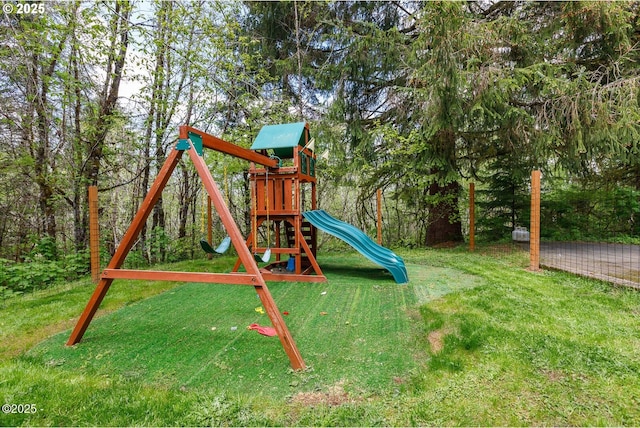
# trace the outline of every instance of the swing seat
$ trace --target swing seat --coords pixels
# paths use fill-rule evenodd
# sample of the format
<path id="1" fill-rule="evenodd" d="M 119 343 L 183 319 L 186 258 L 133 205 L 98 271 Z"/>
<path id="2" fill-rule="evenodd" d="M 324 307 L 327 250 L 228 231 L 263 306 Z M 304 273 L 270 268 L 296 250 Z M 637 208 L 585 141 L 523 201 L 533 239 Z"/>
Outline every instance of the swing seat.
<path id="1" fill-rule="evenodd" d="M 268 263 L 270 259 L 271 255 L 271 249 L 269 248 L 267 248 L 264 254 L 261 256 L 257 254 L 254 254 L 254 258 L 256 262 L 259 262 Z"/>
<path id="2" fill-rule="evenodd" d="M 219 246 L 215 249 L 205 240 L 200 240 L 200 244 L 202 248 L 206 253 L 211 254 L 222 254 L 226 252 L 229 248 L 231 243 L 231 238 L 228 236 L 223 239 L 223 240 Z"/>
<path id="3" fill-rule="evenodd" d="M 214 254 L 216 252 L 206 240 L 200 240 L 200 244 L 202 248 L 206 253 L 210 254 Z"/>
<path id="4" fill-rule="evenodd" d="M 231 238 L 228 236 L 223 239 L 223 240 L 220 244 L 214 251 L 219 254 L 223 254 L 224 253 L 229 249 L 231 242 Z"/>

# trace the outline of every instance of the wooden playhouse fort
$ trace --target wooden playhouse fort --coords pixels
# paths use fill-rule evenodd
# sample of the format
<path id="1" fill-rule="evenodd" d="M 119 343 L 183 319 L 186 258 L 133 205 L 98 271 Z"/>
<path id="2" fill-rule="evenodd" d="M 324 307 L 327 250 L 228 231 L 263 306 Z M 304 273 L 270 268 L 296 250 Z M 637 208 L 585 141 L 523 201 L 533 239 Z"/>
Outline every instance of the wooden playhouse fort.
<path id="1" fill-rule="evenodd" d="M 251 148 L 247 149 L 186 125 L 180 127 L 178 140 L 169 154 L 108 265 L 103 271 L 96 288 L 70 336 L 67 345 L 75 345 L 81 340 L 114 279 L 164 280 L 190 282 L 248 285 L 254 287 L 289 358 L 293 369 L 303 369 L 305 364 L 287 327 L 268 289 L 266 281 L 291 281 L 322 282 L 327 281 L 316 259 L 318 228 L 347 242 L 367 258 L 388 270 L 398 284 L 409 282 L 403 260 L 391 251 L 377 244 L 356 227 L 336 219 L 317 207 L 316 180 L 316 158 L 307 123 L 299 122 L 264 126 L 255 139 Z M 122 269 L 125 258 L 131 249 L 176 166 L 185 152 L 189 156 L 238 255 L 238 259 L 231 273 L 186 272 Z M 230 212 L 223 195 L 216 184 L 203 157 L 205 148 L 250 161 L 249 176 L 251 192 L 251 231 L 245 240 Z M 275 254 L 275 260 L 271 262 L 271 254 Z M 257 263 L 266 263 L 261 269 Z"/>

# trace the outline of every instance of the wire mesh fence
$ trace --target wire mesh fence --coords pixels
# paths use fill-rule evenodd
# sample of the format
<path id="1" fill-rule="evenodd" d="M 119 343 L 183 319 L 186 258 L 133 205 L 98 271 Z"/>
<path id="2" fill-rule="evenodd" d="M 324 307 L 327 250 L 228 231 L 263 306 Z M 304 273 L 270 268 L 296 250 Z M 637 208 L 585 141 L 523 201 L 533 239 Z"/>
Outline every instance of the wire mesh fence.
<path id="1" fill-rule="evenodd" d="M 555 179 L 543 177 L 540 200 L 540 234 L 539 263 L 542 268 L 556 269 L 617 284 L 640 288 L 640 191 L 633 187 L 613 186 L 595 182 L 574 181 L 566 177 Z M 514 186 L 506 191 L 499 192 L 476 185 L 474 200 L 475 231 L 476 251 L 492 255 L 511 254 L 530 250 L 529 237 L 531 226 L 531 185 Z"/>
<path id="2" fill-rule="evenodd" d="M 528 232 L 530 217 L 530 195 L 527 188 L 517 192 L 512 189 L 505 193 L 500 194 L 487 186 L 471 183 L 466 190 L 468 196 L 469 204 L 467 217 L 469 226 L 468 234 L 470 247 L 477 253 L 491 256 L 511 255 L 529 252 L 529 237 L 519 231 Z M 513 233 L 517 229 L 519 233 Z"/>
<path id="3" fill-rule="evenodd" d="M 542 241 L 540 245 L 540 263 L 542 267 L 561 270 L 580 275 L 594 278 L 617 284 L 640 288 L 640 246 L 636 245 L 601 242 L 590 242 L 568 241 L 546 242 Z"/>
<path id="4" fill-rule="evenodd" d="M 549 180 L 549 184 L 543 193 L 541 205 L 541 230 L 540 263 L 542 267 L 557 269 L 614 283 L 640 288 L 640 226 L 640 191 L 631 187 L 604 185 L 599 183 L 563 182 Z"/>

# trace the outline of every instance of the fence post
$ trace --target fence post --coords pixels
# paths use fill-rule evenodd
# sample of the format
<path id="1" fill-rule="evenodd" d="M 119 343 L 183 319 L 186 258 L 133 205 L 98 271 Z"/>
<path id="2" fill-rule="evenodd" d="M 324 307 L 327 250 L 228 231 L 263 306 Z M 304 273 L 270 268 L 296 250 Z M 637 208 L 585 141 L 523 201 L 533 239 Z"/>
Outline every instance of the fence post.
<path id="1" fill-rule="evenodd" d="M 88 193 L 89 215 L 89 231 L 90 253 L 91 276 L 93 281 L 97 283 L 99 281 L 100 271 L 99 233 L 98 210 L 98 193 L 97 186 L 88 186 Z"/>
<path id="2" fill-rule="evenodd" d="M 533 170 L 531 177 L 531 208 L 530 231 L 530 264 L 529 269 L 532 271 L 540 271 L 540 185 L 541 175 L 539 170 Z"/>
<path id="3" fill-rule="evenodd" d="M 378 245 L 382 245 L 382 210 L 381 206 L 382 198 L 382 191 L 381 189 L 377 189 L 377 241 Z"/>
<path id="4" fill-rule="evenodd" d="M 469 185 L 469 223 L 470 221 L 469 228 L 469 248 L 472 253 L 475 249 L 475 183 L 471 182 Z"/>

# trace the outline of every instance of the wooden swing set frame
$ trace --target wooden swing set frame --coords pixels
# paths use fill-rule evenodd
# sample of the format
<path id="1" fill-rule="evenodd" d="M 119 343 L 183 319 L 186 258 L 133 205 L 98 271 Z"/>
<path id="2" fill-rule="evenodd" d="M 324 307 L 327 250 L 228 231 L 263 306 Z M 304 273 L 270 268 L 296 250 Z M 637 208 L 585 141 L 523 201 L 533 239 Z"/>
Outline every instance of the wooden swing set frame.
<path id="1" fill-rule="evenodd" d="M 280 169 L 279 160 L 239 146 L 185 125 L 180 127 L 179 140 L 171 151 L 131 223 L 115 253 L 100 277 L 96 288 L 67 341 L 67 345 L 71 346 L 80 342 L 112 283 L 116 279 L 152 280 L 249 285 L 254 287 L 286 353 L 294 370 L 305 369 L 305 363 L 264 280 L 327 281 L 315 259 L 315 252 L 309 246 L 302 232 L 300 206 L 294 211 L 282 215 L 275 212 L 272 218 L 288 221 L 294 225 L 296 248 L 273 248 L 278 256 L 285 253 L 293 254 L 297 262 L 296 271 L 290 274 L 275 274 L 265 269 L 260 270 L 250 250 L 257 228 L 265 220 L 258 218 L 248 239 L 244 239 L 202 156 L 204 147 L 253 162 L 251 171 L 255 178 L 256 171 L 254 163 L 276 171 Z M 232 273 L 179 272 L 125 269 L 121 268 L 151 212 L 184 152 L 188 153 L 220 218 L 238 255 L 238 259 Z M 310 266 L 302 273 L 300 260 L 304 251 Z M 278 177 L 273 173 L 274 181 L 273 187 L 266 179 L 263 191 L 272 192 Z M 300 182 L 293 180 L 296 198 L 300 191 Z M 315 206 L 315 181 L 312 201 Z M 238 272 L 240 265 L 244 266 L 245 272 Z M 252 198 L 261 199 L 260 195 L 252 194 Z M 295 173 L 294 169 L 284 172 L 290 174 Z"/>

